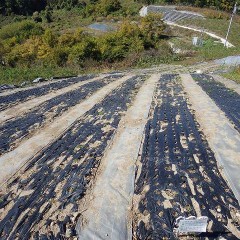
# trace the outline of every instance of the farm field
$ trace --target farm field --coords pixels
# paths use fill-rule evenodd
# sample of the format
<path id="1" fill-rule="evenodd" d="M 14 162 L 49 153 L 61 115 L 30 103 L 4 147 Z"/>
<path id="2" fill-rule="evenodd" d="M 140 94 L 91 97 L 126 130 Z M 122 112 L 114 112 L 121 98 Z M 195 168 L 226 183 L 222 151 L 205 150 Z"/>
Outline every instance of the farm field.
<path id="1" fill-rule="evenodd" d="M 81 76 L 64 79 L 53 80 L 24 88 L 0 91 L 0 239 L 194 239 L 240 239 L 240 175 L 240 108 L 239 85 L 212 72 L 217 66 L 213 63 L 203 63 L 198 65 L 186 67 L 178 65 L 163 65 L 153 68 Z M 191 216 L 199 217 L 204 216 L 208 217 L 207 231 L 199 234 L 177 232 L 177 220 L 180 216 L 186 218 Z M 197 73 L 196 69 L 203 69 L 203 73 Z"/>

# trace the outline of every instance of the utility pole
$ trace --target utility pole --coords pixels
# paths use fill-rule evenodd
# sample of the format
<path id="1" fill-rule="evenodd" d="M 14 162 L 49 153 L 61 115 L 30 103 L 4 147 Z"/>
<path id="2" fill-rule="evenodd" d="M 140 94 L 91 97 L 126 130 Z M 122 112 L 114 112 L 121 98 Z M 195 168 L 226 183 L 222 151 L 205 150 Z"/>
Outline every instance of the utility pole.
<path id="1" fill-rule="evenodd" d="M 237 2 L 235 2 L 234 8 L 232 13 L 229 25 L 225 40 L 225 43 L 224 45 L 226 48 L 227 44 L 228 37 L 230 30 L 231 26 L 234 14 L 236 14 L 237 10 Z"/>

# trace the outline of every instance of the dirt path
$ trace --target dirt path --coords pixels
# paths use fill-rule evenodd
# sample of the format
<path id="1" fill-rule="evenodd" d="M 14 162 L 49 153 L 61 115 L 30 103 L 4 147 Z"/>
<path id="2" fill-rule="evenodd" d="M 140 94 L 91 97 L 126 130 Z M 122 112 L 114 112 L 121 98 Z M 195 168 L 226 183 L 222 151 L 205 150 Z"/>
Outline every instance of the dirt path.
<path id="1" fill-rule="evenodd" d="M 112 144 L 102 160 L 99 173 L 96 180 L 96 184 L 91 195 L 92 200 L 87 207 L 87 211 L 84 212 L 83 217 L 79 231 L 79 238 L 82 239 L 127 239 L 131 239 L 131 223 L 128 227 L 128 215 L 131 208 L 131 201 L 134 188 L 134 165 L 137 158 L 145 125 L 147 121 L 156 82 L 160 79 L 160 75 L 152 75 L 141 88 L 138 93 L 132 107 L 127 111 L 126 115 L 121 122 Z"/>
<path id="2" fill-rule="evenodd" d="M 35 98 L 19 104 L 0 112 L 0 123 L 1 123 L 12 118 L 19 116 L 24 113 L 37 106 L 38 106 L 44 102 L 45 102 L 55 97 L 59 96 L 63 94 L 74 90 L 78 88 L 79 87 L 91 82 L 102 79 L 106 76 L 100 76 L 95 78 L 81 82 L 74 84 L 62 89 L 56 90 L 58 91 L 50 92 L 49 94 L 38 97 Z"/>
<path id="3" fill-rule="evenodd" d="M 195 28 L 182 25 L 177 24 L 173 22 L 170 22 L 166 21 L 165 23 L 171 26 L 177 27 L 190 30 L 197 32 L 201 32 L 200 33 L 202 32 L 210 36 L 211 37 L 221 41 L 222 44 L 225 44 L 225 41 L 226 43 L 227 48 L 232 47 L 236 47 L 228 41 L 226 42 L 226 40 L 224 38 L 220 37 L 213 33 L 203 30 L 202 30 Z"/>
<path id="4" fill-rule="evenodd" d="M 0 172 L 0 183 L 4 182 L 22 166 L 32 157 L 36 154 L 42 149 L 47 146 L 53 141 L 74 123 L 74 121 L 80 117 L 93 107 L 97 103 L 101 100 L 114 89 L 123 83 L 127 80 L 133 76 L 128 76 L 120 79 L 109 84 L 105 87 L 98 91 L 90 97 L 85 101 L 77 105 L 68 112 L 64 114 L 50 125 L 43 129 L 38 133 L 31 138 L 27 140 L 22 142 L 19 147 L 12 151 L 7 153 L 0 158 L 0 163 L 1 167 Z"/>
<path id="5" fill-rule="evenodd" d="M 240 202 L 240 159 L 240 137 L 238 132 L 237 132 L 224 114 L 216 105 L 213 101 L 192 78 L 190 75 L 181 75 L 182 80 L 184 87 L 188 94 L 193 108 L 196 112 L 197 118 L 206 136 L 211 148 L 214 152 L 217 160 L 219 163 L 219 168 L 223 170 L 223 172 L 227 179 L 231 188 L 239 202 Z"/>

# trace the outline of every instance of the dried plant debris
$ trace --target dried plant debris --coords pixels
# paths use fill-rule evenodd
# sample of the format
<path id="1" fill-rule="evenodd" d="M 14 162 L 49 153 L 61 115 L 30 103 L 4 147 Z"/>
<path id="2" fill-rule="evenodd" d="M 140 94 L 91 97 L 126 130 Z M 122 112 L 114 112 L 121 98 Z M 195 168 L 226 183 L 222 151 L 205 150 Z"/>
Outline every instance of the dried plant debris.
<path id="1" fill-rule="evenodd" d="M 234 125 L 236 129 L 240 132 L 240 97 L 238 93 L 233 90 L 229 88 L 226 88 L 225 85 L 219 82 L 215 81 L 213 77 L 205 74 L 192 74 L 192 76 L 196 81 L 203 89 L 214 101 L 219 108 L 224 112 L 229 119 Z"/>
<path id="2" fill-rule="evenodd" d="M 240 234 L 239 215 L 240 207 L 230 188 L 221 175 L 214 154 L 209 147 L 204 135 L 201 131 L 188 102 L 181 85 L 176 75 L 164 75 L 159 81 L 155 98 L 153 102 L 149 121 L 146 127 L 145 138 L 143 143 L 142 152 L 137 165 L 134 202 L 134 212 L 133 231 L 134 239 L 218 239 L 218 237 L 224 237 L 224 239 L 238 239 Z M 188 234 L 178 236 L 174 233 L 175 221 L 180 216 L 186 217 L 193 216 L 207 216 L 209 220 L 207 232 L 198 235 Z"/>
<path id="3" fill-rule="evenodd" d="M 86 190 L 93 180 L 102 157 L 107 146 L 114 134 L 121 118 L 128 108 L 128 106 L 134 99 L 136 92 L 140 87 L 146 78 L 140 76 L 138 77 L 133 77 L 128 80 L 110 94 L 101 102 L 96 105 L 80 119 L 76 121 L 70 129 L 45 150 L 31 160 L 25 169 L 9 181 L 1 197 L 0 206 L 1 215 L 0 220 L 0 235 L 1 239 L 76 239 L 76 233 L 75 226 L 81 214 L 81 207 L 79 203 L 85 194 Z"/>
<path id="4" fill-rule="evenodd" d="M 14 119 L 8 121 L 0 125 L 0 155 L 10 150 L 13 150 L 22 139 L 26 139 L 35 132 L 41 127 L 54 120 L 54 118 L 61 116 L 65 111 L 79 103 L 83 100 L 88 97 L 101 88 L 112 81 L 113 81 L 111 77 L 107 77 L 102 80 L 97 80 L 86 84 L 76 89 L 53 98 L 45 102 L 26 113 Z"/>

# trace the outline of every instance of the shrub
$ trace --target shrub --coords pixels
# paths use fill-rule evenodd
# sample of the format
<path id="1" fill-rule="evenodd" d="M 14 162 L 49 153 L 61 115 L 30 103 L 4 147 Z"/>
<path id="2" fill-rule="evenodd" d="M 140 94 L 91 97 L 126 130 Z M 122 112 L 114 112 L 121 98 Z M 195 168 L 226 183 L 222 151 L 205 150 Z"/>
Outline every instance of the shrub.
<path id="1" fill-rule="evenodd" d="M 32 64 L 31 63 L 36 59 L 37 55 L 37 44 L 31 41 L 27 41 L 25 44 L 21 45 L 16 45 L 11 52 L 7 55 L 6 60 L 9 66 L 15 67 L 17 64 L 18 63 L 26 65 Z"/>
<path id="2" fill-rule="evenodd" d="M 50 29 L 46 29 L 42 37 L 43 41 L 51 47 L 54 47 L 57 43 L 57 37 Z"/>
<path id="3" fill-rule="evenodd" d="M 39 11 L 38 13 L 37 11 L 33 13 L 32 18 L 34 22 L 42 22 L 42 19 L 39 15 Z"/>
<path id="4" fill-rule="evenodd" d="M 144 36 L 145 48 L 154 47 L 155 45 L 159 40 L 163 34 L 164 31 L 166 27 L 162 20 L 162 16 L 159 14 L 150 14 L 143 18 L 142 18 L 140 27 L 142 32 Z"/>
<path id="5" fill-rule="evenodd" d="M 4 45 L 0 40 L 0 65 L 2 65 L 5 53 L 5 49 Z"/>
<path id="6" fill-rule="evenodd" d="M 53 63 L 59 66 L 64 66 L 66 63 L 68 59 L 68 54 L 69 54 L 67 49 L 65 48 L 59 47 L 55 47 L 57 48 L 54 48 L 52 56 Z"/>
<path id="7" fill-rule="evenodd" d="M 31 36 L 37 35 L 41 35 L 44 31 L 42 27 L 33 21 L 25 20 L 20 22 L 15 22 L 7 25 L 0 29 L 0 39 L 7 39 L 11 38 L 16 37 L 17 41 L 20 42 L 27 39 Z"/>
<path id="8" fill-rule="evenodd" d="M 92 37 L 86 37 L 83 42 L 78 43 L 71 48 L 70 51 L 69 58 L 69 62 L 76 63 L 81 65 L 85 59 L 86 60 L 88 58 L 96 60 L 100 59 L 100 52 L 97 45 L 96 40 Z"/>
<path id="9" fill-rule="evenodd" d="M 139 28 L 135 23 L 125 22 L 124 22 L 118 31 L 114 33 L 110 33 L 102 37 L 99 42 L 99 46 L 103 60 L 110 62 L 118 61 L 124 59 L 129 53 L 142 51 L 144 48 L 144 44 L 142 40 L 141 33 L 141 32 Z"/>
<path id="10" fill-rule="evenodd" d="M 101 15 L 106 16 L 117 11 L 121 9 L 121 4 L 119 0 L 101 0 L 99 4 L 97 6 L 96 11 L 101 14 Z"/>
<path id="11" fill-rule="evenodd" d="M 107 16 L 116 12 L 122 9 L 121 2 L 118 0 L 101 0 L 97 2 L 93 2 L 89 4 L 88 3 L 85 9 L 85 12 L 87 16 L 91 16 L 94 15 L 95 17 L 98 16 Z"/>

